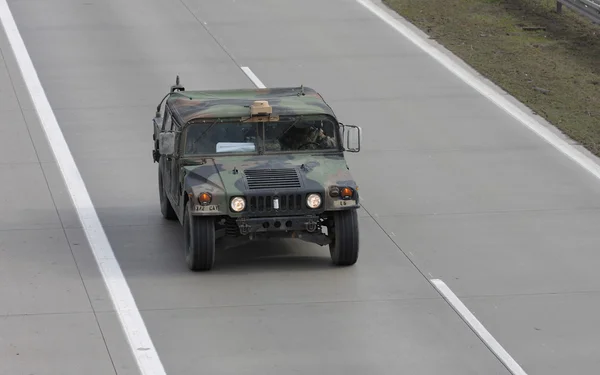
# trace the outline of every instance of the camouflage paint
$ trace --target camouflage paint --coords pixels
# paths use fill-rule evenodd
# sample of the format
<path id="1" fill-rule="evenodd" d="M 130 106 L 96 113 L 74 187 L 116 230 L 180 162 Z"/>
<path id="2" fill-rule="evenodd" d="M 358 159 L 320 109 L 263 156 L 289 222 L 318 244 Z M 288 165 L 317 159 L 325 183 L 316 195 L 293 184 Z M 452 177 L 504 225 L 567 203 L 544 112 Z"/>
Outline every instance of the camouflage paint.
<path id="1" fill-rule="evenodd" d="M 332 109 L 316 91 L 308 87 L 297 88 L 238 89 L 232 90 L 196 91 L 173 92 L 166 101 L 176 115 L 184 124 L 196 119 L 217 118 L 248 117 L 250 113 L 250 105 L 257 100 L 267 100 L 272 107 L 274 115 L 284 116 L 293 115 L 327 115 L 336 117 Z"/>
<path id="2" fill-rule="evenodd" d="M 197 156 L 180 159 L 180 174 L 179 179 L 183 181 L 181 205 L 175 208 L 181 221 L 187 199 L 192 200 L 192 208 L 198 204 L 198 196 L 205 191 L 212 195 L 211 205 L 218 205 L 219 211 L 197 212 L 192 211 L 192 215 L 228 216 L 235 217 L 246 216 L 247 213 L 234 213 L 228 204 L 233 196 L 246 196 L 247 189 L 244 180 L 244 170 L 256 169 L 287 168 L 296 168 L 303 185 L 301 189 L 270 190 L 267 194 L 321 193 L 322 206 L 309 212 L 319 213 L 343 209 L 355 209 L 359 207 L 358 188 L 350 173 L 342 151 L 322 152 L 313 151 L 281 154 L 273 153 L 251 156 L 230 155 L 205 157 Z M 172 93 L 167 100 L 169 106 L 184 127 L 195 120 L 207 120 L 219 118 L 247 118 L 250 114 L 250 105 L 257 100 L 267 100 L 272 107 L 274 116 L 326 115 L 336 119 L 333 110 L 316 91 L 308 87 L 298 88 L 239 89 L 233 90 L 185 91 Z M 335 205 L 343 199 L 328 196 L 330 186 L 349 187 L 354 190 L 353 205 L 343 207 Z"/>
<path id="3" fill-rule="evenodd" d="M 312 153 L 301 154 L 245 156 L 229 156 L 210 158 L 206 158 L 203 165 L 184 166 L 186 175 L 183 190 L 192 195 L 193 203 L 197 204 L 197 197 L 205 191 L 212 195 L 212 203 L 219 206 L 219 212 L 212 211 L 208 213 L 193 213 L 200 215 L 228 215 L 232 217 L 244 216 L 244 213 L 236 213 L 230 210 L 229 203 L 231 198 L 235 196 L 244 196 L 247 190 L 244 181 L 244 170 L 261 169 L 295 168 L 303 181 L 303 188 L 296 190 L 292 189 L 282 190 L 274 189 L 271 193 L 291 194 L 296 192 L 321 194 L 322 204 L 320 208 L 314 210 L 315 213 L 337 210 L 342 208 L 334 206 L 334 202 L 342 199 L 328 196 L 330 186 L 349 187 L 355 190 L 355 196 L 356 204 L 344 208 L 357 208 L 359 204 L 357 186 L 351 175 L 343 155 L 338 153 L 326 155 L 316 155 Z"/>

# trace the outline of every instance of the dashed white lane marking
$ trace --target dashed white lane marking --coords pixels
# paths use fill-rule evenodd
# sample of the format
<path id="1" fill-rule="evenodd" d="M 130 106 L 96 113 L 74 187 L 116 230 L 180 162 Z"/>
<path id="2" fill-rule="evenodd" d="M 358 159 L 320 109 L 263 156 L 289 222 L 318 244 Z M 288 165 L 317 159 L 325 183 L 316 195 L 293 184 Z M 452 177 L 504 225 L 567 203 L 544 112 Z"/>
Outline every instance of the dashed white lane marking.
<path id="1" fill-rule="evenodd" d="M 533 117 L 522 110 L 512 103 L 481 79 L 468 71 L 459 65 L 439 49 L 417 34 L 370 0 L 354 0 L 366 8 L 436 60 L 458 77 L 520 122 L 557 149 L 570 158 L 596 177 L 600 180 L 600 165 L 555 134 L 539 122 Z"/>
<path id="2" fill-rule="evenodd" d="M 41 124 L 44 130 L 65 182 L 106 286 L 135 359 L 142 375 L 166 375 L 165 371 L 116 258 L 103 229 L 85 185 L 54 114 L 6 0 L 0 0 L 0 19 L 13 51 Z"/>
<path id="3" fill-rule="evenodd" d="M 443 281 L 439 279 L 430 279 L 430 281 L 437 290 L 442 294 L 445 299 L 472 329 L 477 335 L 505 366 L 514 375 L 527 375 L 521 367 L 495 339 L 477 319 L 466 307 Z M 240 67 L 257 87 L 261 88 L 265 88 L 265 86 L 249 67 Z M 428 273 L 429 277 L 432 277 L 431 273 Z M 413 254 L 410 251 L 411 257 Z"/>
<path id="4" fill-rule="evenodd" d="M 260 80 L 252 71 L 249 67 L 241 67 L 241 69 L 255 85 L 259 88 L 266 88 L 266 87 Z"/>
<path id="5" fill-rule="evenodd" d="M 439 279 L 432 279 L 430 281 L 437 290 L 442 294 L 445 299 L 453 308 L 473 330 L 477 335 L 505 366 L 514 375 L 527 375 L 523 369 L 520 366 L 510 355 L 496 340 L 478 320 L 443 281 Z"/>

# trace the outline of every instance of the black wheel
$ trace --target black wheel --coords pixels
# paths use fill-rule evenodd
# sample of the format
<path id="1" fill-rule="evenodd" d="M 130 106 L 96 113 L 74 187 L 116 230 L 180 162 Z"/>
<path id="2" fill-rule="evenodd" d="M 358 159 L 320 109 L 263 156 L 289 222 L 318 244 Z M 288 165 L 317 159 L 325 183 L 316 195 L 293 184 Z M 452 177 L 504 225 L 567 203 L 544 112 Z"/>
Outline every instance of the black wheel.
<path id="1" fill-rule="evenodd" d="M 333 227 L 328 227 L 328 234 L 333 242 L 329 245 L 330 249 L 331 258 L 334 264 L 338 266 L 349 266 L 353 265 L 357 262 L 359 253 L 359 235 L 357 211 L 353 209 L 349 210 L 333 212 Z"/>
<path id="2" fill-rule="evenodd" d="M 190 206 L 189 201 L 185 208 L 183 228 L 184 234 L 185 258 L 189 269 L 193 271 L 207 271 L 211 269 L 214 263 L 215 253 L 215 229 L 214 218 L 210 217 L 198 217 L 192 216 L 189 209 Z"/>
<path id="3" fill-rule="evenodd" d="M 173 220 L 178 219 L 175 212 L 165 193 L 163 186 L 162 170 L 159 166 L 159 195 L 161 212 L 164 218 L 168 220 Z"/>

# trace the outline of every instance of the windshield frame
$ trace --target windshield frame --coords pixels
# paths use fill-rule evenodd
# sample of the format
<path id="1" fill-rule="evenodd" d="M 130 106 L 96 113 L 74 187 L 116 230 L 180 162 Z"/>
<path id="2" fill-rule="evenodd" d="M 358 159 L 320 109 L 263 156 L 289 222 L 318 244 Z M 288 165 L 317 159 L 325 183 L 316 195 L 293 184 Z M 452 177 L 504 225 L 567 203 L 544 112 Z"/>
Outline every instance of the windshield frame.
<path id="1" fill-rule="evenodd" d="M 207 118 L 198 118 L 190 120 L 181 128 L 180 145 L 180 154 L 182 158 L 191 159 L 209 157 L 234 156 L 252 156 L 282 154 L 294 154 L 323 153 L 327 154 L 343 152 L 343 142 L 340 130 L 341 125 L 334 116 L 326 114 L 309 114 L 305 115 L 300 115 L 278 116 L 278 118 L 271 121 L 251 121 L 251 117 L 243 118 L 237 117 Z M 329 149 L 313 149 L 287 150 L 265 151 L 265 124 L 268 123 L 286 121 L 289 119 L 290 126 L 295 121 L 304 119 L 315 120 L 321 119 L 329 121 L 334 125 L 334 139 L 337 147 Z M 193 126 L 204 124 L 217 126 L 223 123 L 235 123 L 239 124 L 250 123 L 256 126 L 257 142 L 257 149 L 252 152 L 241 152 L 197 153 L 199 154 L 185 152 L 188 140 L 188 129 Z"/>

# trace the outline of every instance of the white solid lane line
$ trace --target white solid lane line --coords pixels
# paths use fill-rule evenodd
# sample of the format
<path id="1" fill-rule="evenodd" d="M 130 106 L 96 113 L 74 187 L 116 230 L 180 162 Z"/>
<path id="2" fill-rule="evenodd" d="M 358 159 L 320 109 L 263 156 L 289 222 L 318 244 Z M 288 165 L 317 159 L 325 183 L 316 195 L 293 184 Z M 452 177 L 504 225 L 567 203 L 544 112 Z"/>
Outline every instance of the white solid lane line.
<path id="1" fill-rule="evenodd" d="M 487 330 L 468 309 L 444 282 L 439 279 L 432 279 L 430 281 L 433 285 L 443 296 L 446 300 L 453 308 L 473 330 L 478 336 L 506 367 L 513 375 L 527 375 L 521 367 Z"/>
<path id="2" fill-rule="evenodd" d="M 404 25 L 370 0 L 355 0 L 393 28 L 440 63 L 451 72 L 494 103 L 546 141 L 596 177 L 600 179 L 600 165 L 552 132 L 539 122 L 532 116 L 526 113 L 508 100 L 504 96 L 497 92 L 488 84 L 456 63 L 439 49 Z"/>
<path id="3" fill-rule="evenodd" d="M 76 164 L 62 133 L 14 19 L 6 0 L 0 0 L 0 19 L 16 58 L 17 62 L 39 118 L 55 157 L 95 258 L 135 359 L 142 375 L 167 375 L 157 353 L 126 281 L 99 219 Z"/>
<path id="4" fill-rule="evenodd" d="M 260 80 L 252 71 L 250 68 L 243 66 L 245 67 L 241 67 L 241 69 L 255 85 L 259 88 L 266 88 L 266 87 Z"/>

